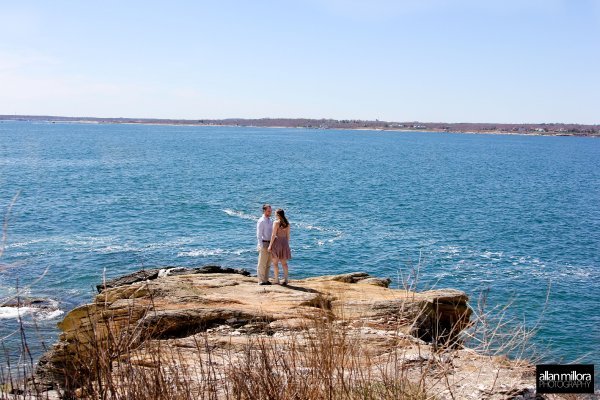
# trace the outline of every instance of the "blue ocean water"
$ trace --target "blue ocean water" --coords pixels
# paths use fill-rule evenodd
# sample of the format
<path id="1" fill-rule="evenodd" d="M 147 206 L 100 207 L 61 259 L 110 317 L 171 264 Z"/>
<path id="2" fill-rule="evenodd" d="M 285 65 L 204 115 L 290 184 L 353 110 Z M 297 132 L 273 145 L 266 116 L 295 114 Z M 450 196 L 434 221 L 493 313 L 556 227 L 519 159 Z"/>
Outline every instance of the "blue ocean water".
<path id="1" fill-rule="evenodd" d="M 63 312 L 90 299 L 103 276 L 118 276 L 144 267 L 214 263 L 255 271 L 255 222 L 264 201 L 285 209 L 292 223 L 292 278 L 356 271 L 391 277 L 397 282 L 418 267 L 417 289 L 449 287 L 465 290 L 475 301 L 481 293 L 488 292 L 488 306 L 502 306 L 510 302 L 509 315 L 531 328 L 539 322 L 539 330 L 534 339 L 545 361 L 598 363 L 600 356 L 600 141 L 588 138 L 366 131 L 127 125 L 60 124 L 0 122 L 0 204 L 4 213 L 14 195 L 20 191 L 9 219 L 6 246 L 0 261 L 0 298 L 11 295 L 19 286 L 27 296 L 53 298 Z M 18 346 L 15 317 L 6 310 L 0 313 L 0 337 L 9 348 Z M 53 342 L 60 311 L 37 316 L 39 336 L 48 344 Z"/>

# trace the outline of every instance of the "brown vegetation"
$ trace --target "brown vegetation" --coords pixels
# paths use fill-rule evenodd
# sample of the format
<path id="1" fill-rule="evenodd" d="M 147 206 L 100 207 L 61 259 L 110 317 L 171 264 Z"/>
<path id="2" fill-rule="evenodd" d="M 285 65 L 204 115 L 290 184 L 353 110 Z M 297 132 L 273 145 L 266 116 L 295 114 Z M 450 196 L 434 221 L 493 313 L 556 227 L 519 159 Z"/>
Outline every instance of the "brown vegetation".
<path id="1" fill-rule="evenodd" d="M 229 271 L 220 272 L 212 265 L 204 269 L 175 269 L 154 275 L 147 281 L 125 276 L 127 283 L 120 286 L 107 284 L 93 302 L 71 311 L 61 323 L 61 341 L 40 361 L 36 373 L 25 387 L 14 382 L 0 390 L 0 398 L 25 398 L 27 393 L 37 394 L 43 398 L 61 395 L 67 398 L 103 399 L 376 399 L 433 399 L 504 398 L 514 395 L 531 395 L 533 382 L 530 364 L 488 352 L 492 347 L 482 341 L 498 335 L 483 324 L 486 314 L 479 314 L 469 322 L 470 311 L 464 293 L 451 290 L 440 290 L 421 293 L 386 288 L 387 280 L 372 278 L 363 273 L 313 278 L 291 282 L 290 286 L 259 287 L 253 278 Z M 469 343 L 478 344 L 481 351 L 466 347 Z"/>
<path id="2" fill-rule="evenodd" d="M 600 125 L 564 123 L 514 123 L 510 124 L 488 123 L 465 123 L 421 122 L 417 121 L 401 122 L 347 119 L 343 120 L 332 119 L 280 118 L 242 119 L 238 118 L 222 119 L 201 119 L 195 120 L 169 119 L 127 118 L 92 118 L 45 116 L 22 116 L 0 115 L 0 120 L 60 122 L 117 123 L 181 125 L 206 126 L 276 127 L 322 129 L 361 129 L 384 130 L 414 130 L 439 132 L 474 133 L 493 133 L 568 136 L 600 136 Z"/>

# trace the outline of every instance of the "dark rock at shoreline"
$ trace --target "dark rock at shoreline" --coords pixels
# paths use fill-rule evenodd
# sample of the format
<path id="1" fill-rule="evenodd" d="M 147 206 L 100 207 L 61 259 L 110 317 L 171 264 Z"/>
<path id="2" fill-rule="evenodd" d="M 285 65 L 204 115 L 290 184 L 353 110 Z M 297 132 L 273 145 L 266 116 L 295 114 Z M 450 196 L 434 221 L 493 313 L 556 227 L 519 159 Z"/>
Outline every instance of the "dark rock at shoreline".
<path id="1" fill-rule="evenodd" d="M 36 308 L 42 310 L 57 310 L 58 301 L 48 298 L 19 297 L 14 297 L 16 298 L 11 298 L 1 303 L 0 304 L 3 307 L 15 307 L 13 308 L 27 307 Z"/>
<path id="2" fill-rule="evenodd" d="M 129 285 L 134 283 L 148 280 L 152 280 L 157 278 L 161 268 L 155 268 L 153 269 L 141 270 L 125 275 L 112 279 L 107 280 L 103 283 L 96 286 L 99 293 L 107 289 L 125 285 Z"/>
<path id="3" fill-rule="evenodd" d="M 217 265 L 205 265 L 200 267 L 171 267 L 147 269 L 141 270 L 122 276 L 112 279 L 110 279 L 103 283 L 96 286 L 99 293 L 100 293 L 107 289 L 126 285 L 130 285 L 134 283 L 157 279 L 160 276 L 169 276 L 189 274 L 229 273 L 240 274 L 246 276 L 250 276 L 249 272 L 243 269 L 224 268 Z"/>

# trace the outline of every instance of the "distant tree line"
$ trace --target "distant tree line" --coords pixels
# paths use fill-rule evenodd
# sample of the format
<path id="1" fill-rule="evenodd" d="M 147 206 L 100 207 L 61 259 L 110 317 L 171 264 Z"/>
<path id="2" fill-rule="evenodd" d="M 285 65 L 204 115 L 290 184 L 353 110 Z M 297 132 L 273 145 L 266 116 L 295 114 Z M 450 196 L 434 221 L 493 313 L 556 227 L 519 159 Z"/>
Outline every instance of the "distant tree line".
<path id="1" fill-rule="evenodd" d="M 11 115 L 0 115 L 0 121 L 31 121 L 64 122 L 120 123 L 126 123 L 213 126 L 280 127 L 293 128 L 330 129 L 364 129 L 387 130 L 417 130 L 451 132 L 485 132 L 564 135 L 575 136 L 600 136 L 600 125 L 571 124 L 557 123 L 521 124 L 473 123 L 432 123 L 415 121 L 405 122 L 398 122 L 374 120 L 344 119 L 272 118 L 248 119 L 233 118 L 225 119 L 198 119 L 194 120 L 182 119 L 115 118 L 91 118 L 48 116 Z"/>

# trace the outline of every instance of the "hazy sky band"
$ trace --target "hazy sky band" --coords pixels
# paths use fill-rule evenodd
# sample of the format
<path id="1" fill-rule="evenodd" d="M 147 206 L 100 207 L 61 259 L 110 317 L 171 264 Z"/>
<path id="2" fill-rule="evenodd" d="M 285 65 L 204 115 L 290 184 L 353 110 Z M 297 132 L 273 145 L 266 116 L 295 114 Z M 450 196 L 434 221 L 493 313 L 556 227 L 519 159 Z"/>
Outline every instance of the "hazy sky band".
<path id="1" fill-rule="evenodd" d="M 34 114 L 80 116 L 178 118 L 225 118 L 296 117 L 409 121 L 486 122 L 553 122 L 600 123 L 600 0 L 532 0 L 474 1 L 470 0 L 366 1 L 309 0 L 305 1 L 129 2 L 0 1 L 0 114 Z"/>

